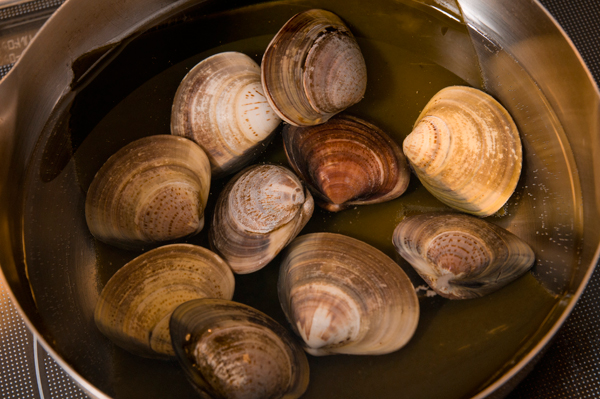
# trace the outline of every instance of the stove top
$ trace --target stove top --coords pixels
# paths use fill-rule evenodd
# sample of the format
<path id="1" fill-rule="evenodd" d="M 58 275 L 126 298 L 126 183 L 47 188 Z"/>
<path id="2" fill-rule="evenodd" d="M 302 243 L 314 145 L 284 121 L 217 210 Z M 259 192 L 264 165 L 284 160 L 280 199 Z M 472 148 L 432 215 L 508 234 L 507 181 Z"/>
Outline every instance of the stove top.
<path id="1" fill-rule="evenodd" d="M 570 317 L 557 335 L 553 344 L 526 379 L 509 395 L 508 399 L 564 399 L 569 398 L 588 399 L 600 397 L 600 271 L 598 266 L 593 277 Z M 40 345 L 24 323 L 3 284 L 0 281 L 0 394 L 1 398 L 38 399 L 90 398 L 53 359 Z M 0 0 L 0 78 L 8 72 L 48 17 L 62 4 L 65 0 Z M 557 20 L 578 49 L 596 82 L 600 82 L 600 2 L 596 0 L 539 0 Z"/>

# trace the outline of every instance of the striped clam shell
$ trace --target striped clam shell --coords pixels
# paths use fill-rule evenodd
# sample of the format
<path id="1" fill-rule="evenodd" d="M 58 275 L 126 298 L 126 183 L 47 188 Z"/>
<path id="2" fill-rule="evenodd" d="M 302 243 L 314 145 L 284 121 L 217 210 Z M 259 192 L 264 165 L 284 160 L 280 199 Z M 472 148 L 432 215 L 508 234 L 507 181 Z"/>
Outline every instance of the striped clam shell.
<path id="1" fill-rule="evenodd" d="M 99 330 L 117 345 L 137 355 L 153 358 L 173 358 L 175 354 L 171 342 L 169 330 L 169 320 L 172 312 L 180 304 L 193 299 L 205 297 L 231 299 L 234 291 L 234 277 L 228 265 L 218 256 L 207 249 L 189 244 L 170 244 L 149 251 L 137 257 L 125 265 L 114 274 L 104 287 L 95 309 L 94 319 Z"/>
<path id="2" fill-rule="evenodd" d="M 452 299 L 464 299 L 484 296 L 501 288 L 524 274 L 531 268 L 535 260 L 535 255 L 530 246 L 513 234 L 502 228 L 477 217 L 455 213 L 433 213 L 408 216 L 396 228 L 393 235 L 393 243 L 398 253 L 409 262 L 434 291 L 444 297 Z"/>
<path id="3" fill-rule="evenodd" d="M 307 183 L 314 195 L 318 205 L 330 211 L 339 211 L 350 206 L 372 204 L 388 201 L 399 197 L 407 188 L 410 177 L 410 169 L 399 145 L 379 128 L 364 120 L 348 115 L 339 115 L 320 125 L 307 127 L 295 127 L 287 124 L 283 130 L 283 136 L 286 155 L 290 164 L 297 174 Z"/>
<path id="4" fill-rule="evenodd" d="M 522 165 L 522 148 L 518 130 L 510 115 L 501 104 L 483 91 L 468 87 L 454 86 L 443 89 L 434 96 L 425 107 L 418 118 L 413 130 L 403 142 L 404 153 L 421 182 L 433 195 L 446 204 L 460 211 L 483 217 L 488 216 L 496 212 L 503 206 L 514 191 L 520 176 Z"/>
<path id="5" fill-rule="evenodd" d="M 171 120 L 171 134 L 187 137 L 197 143 L 205 150 L 210 160 L 214 179 L 236 172 L 250 162 L 260 154 L 282 120 L 273 111 L 266 100 L 260 79 L 260 67 L 247 55 L 237 52 L 223 52 L 204 59 L 188 72 L 180 84 L 174 98 Z"/>
<path id="6" fill-rule="evenodd" d="M 280 166 L 268 165 L 253 165 L 234 177 L 222 191 L 217 201 L 213 221 L 209 233 L 211 247 L 227 261 L 235 273 L 244 274 L 259 270 L 272 260 L 300 231 L 311 217 L 314 207 L 314 203 L 311 195 L 301 182 L 289 169 Z"/>
<path id="7" fill-rule="evenodd" d="M 295 332 L 303 339 L 306 351 L 312 355 L 347 354 L 384 354 L 398 350 L 410 340 L 416 329 L 419 317 L 419 305 L 414 287 L 400 266 L 387 256 L 375 248 L 361 241 L 344 235 L 329 233 L 313 233 L 297 237 L 283 253 L 278 284 L 278 292 L 283 311 Z"/>
<path id="8" fill-rule="evenodd" d="M 364 96 L 367 81 L 366 66 L 360 48 L 351 32 L 338 16 L 328 11 L 317 9 L 312 9 L 295 15 L 284 25 L 271 41 L 264 54 L 261 66 L 261 77 L 267 98 L 272 107 L 285 122 L 298 126 L 307 126 L 323 123 L 337 113 L 360 101 Z"/>
<path id="9" fill-rule="evenodd" d="M 85 207 L 86 221 L 92 235 L 99 240 L 109 244 L 128 249 L 138 249 L 159 244 L 179 238 L 196 234 L 201 231 L 204 225 L 204 211 L 208 197 L 211 179 L 209 162 L 204 152 L 198 145 L 187 139 L 170 135 L 154 135 L 137 140 L 127 145 L 111 156 L 96 174 L 87 192 Z"/>

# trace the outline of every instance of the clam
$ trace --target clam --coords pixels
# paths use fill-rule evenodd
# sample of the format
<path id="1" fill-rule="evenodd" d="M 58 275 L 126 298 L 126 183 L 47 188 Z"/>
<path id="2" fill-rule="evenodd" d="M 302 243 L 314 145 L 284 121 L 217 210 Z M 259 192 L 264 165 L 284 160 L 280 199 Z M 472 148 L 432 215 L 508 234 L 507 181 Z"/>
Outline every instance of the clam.
<path id="1" fill-rule="evenodd" d="M 493 214 L 503 206 L 515 190 L 520 175 L 522 164 L 522 149 L 518 130 L 509 113 L 493 98 L 480 90 L 461 86 L 453 86 L 441 90 L 427 104 L 416 121 L 413 131 L 405 139 L 403 145 L 404 153 L 421 182 L 433 195 L 446 204 L 458 210 L 483 217 Z"/>
<path id="2" fill-rule="evenodd" d="M 300 397 L 307 389 L 309 377 L 309 367 L 305 353 L 289 332 L 270 317 L 255 309 L 243 304 L 220 299 L 199 299 L 182 304 L 174 311 L 170 324 L 172 340 L 178 359 L 188 378 L 204 398 L 261 399 L 287 398 L 292 399 Z"/>
<path id="3" fill-rule="evenodd" d="M 393 235 L 393 243 L 398 253 L 409 262 L 434 291 L 444 297 L 452 299 L 463 299 L 480 297 L 495 291 L 515 280 L 531 268 L 535 260 L 535 256 L 530 246 L 515 235 L 500 227 L 477 217 L 455 213 L 433 213 L 408 216 L 396 228 Z"/>
<path id="4" fill-rule="evenodd" d="M 246 55 L 238 52 L 222 52 L 205 59 L 191 69 L 182 81 L 176 92 L 172 109 L 171 124 L 171 134 L 187 137 L 199 144 L 205 151 L 210 159 L 213 177 L 217 178 L 234 172 L 240 169 L 259 155 L 281 121 L 271 108 L 264 95 L 260 78 L 260 66 Z"/>
<path id="5" fill-rule="evenodd" d="M 211 248 L 227 261 L 235 273 L 244 274 L 259 270 L 272 260 L 300 231 L 309 220 L 314 209 L 314 202 L 310 193 L 304 188 L 302 182 L 288 169 L 280 166 L 264 164 L 252 166 L 237 174 L 225 187 L 218 198 L 211 227 L 209 233 Z"/>
<path id="6" fill-rule="evenodd" d="M 137 249 L 196 234 L 201 231 L 204 225 L 204 211 L 208 197 L 211 178 L 209 161 L 203 150 L 190 140 L 170 135 L 157 135 L 143 138 L 130 143 L 111 156 L 96 174 L 87 192 L 85 207 L 86 221 L 92 235 L 99 240 L 112 245 L 130 249 Z"/>
<path id="7" fill-rule="evenodd" d="M 149 251 L 135 258 L 121 268 L 112 276 L 103 289 L 95 309 L 94 317 L 97 328 L 117 345 L 137 355 L 153 358 L 171 358 L 175 356 L 171 343 L 169 328 L 169 321 L 172 311 L 180 304 L 190 300 L 204 297 L 231 299 L 234 291 L 234 276 L 226 262 L 208 249 L 189 244 L 170 244 Z"/>
<path id="8" fill-rule="evenodd" d="M 304 126 L 322 123 L 326 121 L 332 116 L 358 102 L 363 98 L 366 88 L 366 66 L 360 48 L 351 32 L 338 16 L 325 10 L 313 9 L 295 15 L 282 27 L 269 44 L 263 56 L 261 67 L 261 77 L 265 93 L 271 106 L 283 120 L 293 125 Z"/>
<path id="9" fill-rule="evenodd" d="M 315 197 L 317 204 L 330 211 L 338 211 L 350 206 L 378 203 L 395 199 L 406 190 L 410 177 L 410 169 L 399 145 L 392 140 L 385 132 L 370 123 L 350 115 L 339 115 L 320 125 L 307 127 L 284 126 L 283 136 L 286 155 L 290 164 L 298 175 L 308 184 Z"/>
<path id="10" fill-rule="evenodd" d="M 344 235 L 329 233 L 314 233 L 297 237 L 284 251 L 278 283 L 278 294 L 284 312 L 293 329 L 304 341 L 305 350 L 312 355 L 347 354 L 384 354 L 398 350 L 408 342 L 415 332 L 419 317 L 419 303 L 412 283 L 398 264 L 377 249 L 359 240 Z"/>

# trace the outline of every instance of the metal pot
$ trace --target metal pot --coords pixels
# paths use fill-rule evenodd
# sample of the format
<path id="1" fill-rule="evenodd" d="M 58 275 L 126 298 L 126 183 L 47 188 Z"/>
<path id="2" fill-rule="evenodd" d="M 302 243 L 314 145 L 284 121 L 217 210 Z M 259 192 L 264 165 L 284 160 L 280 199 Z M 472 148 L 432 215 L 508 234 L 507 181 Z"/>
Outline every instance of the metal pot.
<path id="1" fill-rule="evenodd" d="M 87 176 L 73 161 L 82 150 L 86 138 L 71 134 L 70 116 L 82 110 L 72 108 L 77 96 L 95 85 L 96 78 L 133 53 L 146 56 L 143 46 L 131 53 L 139 38 L 159 38 L 187 22 L 224 9 L 248 5 L 245 1 L 146 0 L 89 2 L 69 0 L 51 18 L 11 72 L 0 82 L 0 262 L 4 279 L 23 318 L 45 348 L 70 375 L 93 397 L 193 397 L 194 393 L 174 364 L 132 358 L 113 346 L 95 328 L 92 317 L 94 304 L 111 268 L 101 266 L 102 262 L 122 263 L 130 254 L 114 252 L 109 260 L 103 258 L 103 245 L 92 240 L 82 214 Z M 506 343 L 508 356 L 499 367 L 483 358 L 472 364 L 483 370 L 479 376 L 454 383 L 449 376 L 436 375 L 438 385 L 452 387 L 444 397 L 503 397 L 524 377 L 572 310 L 590 277 L 599 256 L 600 232 L 594 222 L 600 219 L 600 159 L 593 155 L 600 153 L 600 94 L 576 50 L 547 12 L 535 1 L 461 0 L 459 8 L 455 2 L 381 2 L 363 13 L 370 14 L 395 4 L 432 15 L 442 11 L 466 30 L 467 37 L 456 31 L 450 46 L 422 39 L 402 44 L 427 49 L 428 56 L 469 83 L 481 85 L 509 109 L 521 131 L 526 156 L 524 171 L 510 215 L 495 221 L 525 239 L 534 248 L 538 260 L 531 274 L 550 300 L 532 310 L 544 309 L 535 320 L 530 320 L 527 331 L 512 336 L 516 343 Z M 408 371 L 399 369 L 403 360 L 398 357 L 318 360 L 314 372 L 307 397 L 348 397 L 357 396 L 398 397 L 396 377 Z M 440 370 L 453 368 L 451 360 L 436 358 L 434 353 L 409 348 L 404 356 L 422 360 L 414 367 L 422 372 L 411 389 L 418 390 L 433 383 L 425 368 L 427 362 L 442 362 Z M 386 37 L 391 43 L 404 41 L 410 28 L 399 11 L 386 16 L 396 20 L 397 36 Z M 427 327 L 437 326 L 435 317 L 426 318 L 416 340 L 426 340 Z M 512 288 L 518 300 L 528 301 L 527 282 Z M 443 313 L 445 304 L 437 303 L 429 314 Z M 351 11 L 335 10 L 352 24 Z M 289 8 L 308 7 L 308 3 L 290 2 Z M 512 299 L 497 299 L 503 307 L 512 306 Z M 494 312 L 494 306 L 481 301 L 477 305 Z M 115 105 L 106 99 L 103 113 Z M 481 327 L 476 320 L 469 320 L 475 330 Z M 389 372 L 378 375 L 378 367 L 385 367 Z M 421 29 L 438 29 L 436 22 Z M 347 374 L 353 375 L 352 382 L 341 378 Z M 274 33 L 279 27 L 274 23 L 269 29 Z M 364 28 L 356 26 L 359 39 Z M 144 71 L 149 76 L 163 71 Z M 509 312 L 520 313 L 518 305 Z M 447 27 L 440 32 L 446 38 Z M 98 122 L 90 116 L 90 125 Z M 327 8 L 329 2 L 317 6 Z"/>

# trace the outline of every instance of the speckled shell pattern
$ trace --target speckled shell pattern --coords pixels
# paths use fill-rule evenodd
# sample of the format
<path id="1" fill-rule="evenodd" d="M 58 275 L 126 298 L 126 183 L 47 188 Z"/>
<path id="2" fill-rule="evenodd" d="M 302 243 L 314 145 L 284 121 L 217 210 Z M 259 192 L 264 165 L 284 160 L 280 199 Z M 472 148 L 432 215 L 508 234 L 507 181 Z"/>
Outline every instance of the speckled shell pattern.
<path id="1" fill-rule="evenodd" d="M 360 49 L 353 35 L 339 17 L 329 11 L 313 9 L 295 15 L 284 25 L 271 41 L 264 54 L 261 65 L 261 77 L 267 98 L 272 107 L 284 121 L 292 125 L 303 126 L 319 124 L 361 100 L 366 90 L 367 78 L 366 66 Z"/>
<path id="2" fill-rule="evenodd" d="M 517 236 L 502 228 L 483 219 L 468 215 L 456 213 L 431 213 L 408 216 L 396 228 L 393 235 L 393 243 L 398 253 L 411 264 L 432 289 L 442 296 L 451 299 L 466 299 L 484 296 L 501 288 L 526 273 L 535 263 L 535 254 L 529 246 Z"/>
<path id="3" fill-rule="evenodd" d="M 212 225 L 209 231 L 210 247 L 227 261 L 235 273 L 244 274 L 256 271 L 267 265 L 300 231 L 306 224 L 312 215 L 314 208 L 314 202 L 310 193 L 290 170 L 281 166 L 267 164 L 251 166 L 233 177 L 221 193 L 217 201 Z"/>
<path id="4" fill-rule="evenodd" d="M 223 52 L 204 59 L 188 72 L 180 84 L 174 98 L 171 120 L 171 134 L 188 137 L 197 143 L 205 150 L 211 162 L 213 178 L 218 178 L 236 172 L 260 155 L 276 130 L 281 120 L 271 108 L 265 97 L 260 78 L 260 66 L 245 54 L 237 52 Z"/>
<path id="5" fill-rule="evenodd" d="M 103 289 L 95 309 L 94 320 L 100 331 L 116 344 L 134 354 L 146 357 L 165 359 L 174 357 L 169 330 L 169 320 L 172 312 L 179 305 L 189 300 L 206 297 L 232 299 L 235 283 L 233 274 L 226 262 L 210 250 L 190 244 L 170 244 L 149 251 L 135 258 L 118 270 L 107 283 Z"/>
<path id="6" fill-rule="evenodd" d="M 347 236 L 331 233 L 312 233 L 298 237 L 283 251 L 278 284 L 278 294 L 283 311 L 295 332 L 303 339 L 305 349 L 308 353 L 318 356 L 334 354 L 359 354 L 370 355 L 390 353 L 403 347 L 413 336 L 419 320 L 419 303 L 412 284 L 402 268 L 386 255 L 364 242 Z"/>
<path id="7" fill-rule="evenodd" d="M 128 249 L 140 249 L 158 245 L 175 239 L 193 235 L 201 231 L 204 225 L 204 211 L 208 198 L 211 180 L 209 160 L 204 152 L 198 145 L 187 139 L 170 135 L 154 135 L 137 140 L 127 145 L 112 155 L 96 174 L 87 192 L 85 207 L 86 221 L 92 235 L 99 240 L 109 244 Z"/>
<path id="8" fill-rule="evenodd" d="M 446 204 L 460 211 L 483 217 L 493 214 L 502 208 L 515 189 L 520 176 L 522 165 L 522 148 L 518 130 L 510 115 L 499 102 L 481 90 L 462 86 L 451 86 L 441 90 L 428 102 L 415 123 L 414 129 L 403 142 L 404 153 L 421 182 L 433 195 Z"/>
<path id="9" fill-rule="evenodd" d="M 294 170 L 308 185 L 314 195 L 317 204 L 330 211 L 339 211 L 351 206 L 379 203 L 395 199 L 405 192 L 410 179 L 410 169 L 400 146 L 383 131 L 371 123 L 350 115 L 340 114 L 321 125 L 306 127 L 285 126 L 282 133 L 287 160 Z"/>
<path id="10" fill-rule="evenodd" d="M 171 331 L 173 343 L 178 359 L 188 378 L 200 393 L 202 397 L 220 399 L 254 399 L 299 398 L 307 389 L 309 378 L 309 365 L 305 354 L 300 345 L 287 330 L 267 315 L 249 306 L 231 301 L 215 299 L 201 299 L 185 303 L 175 310 L 171 322 Z"/>

